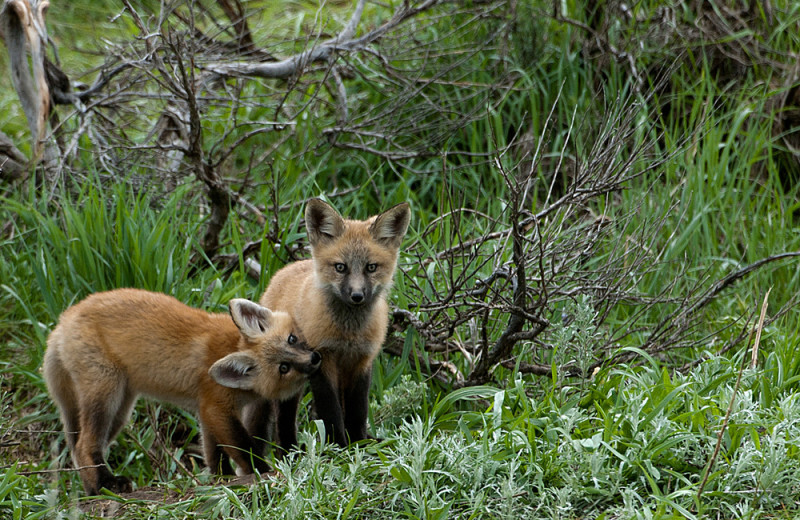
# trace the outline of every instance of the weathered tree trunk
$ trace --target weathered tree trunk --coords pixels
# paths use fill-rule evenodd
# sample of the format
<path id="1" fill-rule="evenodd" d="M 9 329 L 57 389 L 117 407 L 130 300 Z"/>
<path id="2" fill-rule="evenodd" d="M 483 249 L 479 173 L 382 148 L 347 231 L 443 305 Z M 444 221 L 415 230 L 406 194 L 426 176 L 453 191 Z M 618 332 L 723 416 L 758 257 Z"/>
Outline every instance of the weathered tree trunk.
<path id="1" fill-rule="evenodd" d="M 48 0 L 5 0 L 0 11 L 0 26 L 9 53 L 12 81 L 20 99 L 31 132 L 32 154 L 29 162 L 32 166 L 43 160 L 46 172 L 52 171 L 57 158 L 57 152 L 53 143 L 47 144 L 47 122 L 51 106 L 51 95 L 47 80 L 46 47 L 48 40 L 45 22 L 45 14 L 49 5 Z M 16 178 L 27 178 L 27 173 L 17 173 Z M 30 52 L 30 66 L 27 58 Z M 2 177 L 6 178 L 5 168 Z"/>

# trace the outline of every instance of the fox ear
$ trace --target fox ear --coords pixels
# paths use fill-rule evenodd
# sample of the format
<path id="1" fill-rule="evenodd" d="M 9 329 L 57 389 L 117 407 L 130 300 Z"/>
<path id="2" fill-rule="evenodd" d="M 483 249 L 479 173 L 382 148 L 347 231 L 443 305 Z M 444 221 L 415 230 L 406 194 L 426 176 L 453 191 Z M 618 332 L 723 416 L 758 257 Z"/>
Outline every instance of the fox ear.
<path id="1" fill-rule="evenodd" d="M 234 352 L 216 361 L 210 368 L 208 374 L 219 384 L 226 387 L 248 390 L 252 388 L 258 376 L 259 372 L 257 361 L 250 353 L 244 352 Z"/>
<path id="2" fill-rule="evenodd" d="M 330 205 L 319 199 L 310 199 L 307 204 L 305 214 L 305 219 L 309 242 L 313 246 L 323 241 L 332 240 L 342 235 L 345 229 L 345 224 L 343 219 L 339 213 Z"/>
<path id="3" fill-rule="evenodd" d="M 373 238 L 377 241 L 393 247 L 399 248 L 406 232 L 410 221 L 410 207 L 408 203 L 401 203 L 378 215 L 370 227 L 370 232 Z"/>
<path id="4" fill-rule="evenodd" d="M 229 303 L 229 309 L 231 317 L 243 336 L 249 339 L 254 339 L 262 335 L 270 328 L 272 320 L 272 312 L 268 309 L 246 299 L 232 299 Z"/>

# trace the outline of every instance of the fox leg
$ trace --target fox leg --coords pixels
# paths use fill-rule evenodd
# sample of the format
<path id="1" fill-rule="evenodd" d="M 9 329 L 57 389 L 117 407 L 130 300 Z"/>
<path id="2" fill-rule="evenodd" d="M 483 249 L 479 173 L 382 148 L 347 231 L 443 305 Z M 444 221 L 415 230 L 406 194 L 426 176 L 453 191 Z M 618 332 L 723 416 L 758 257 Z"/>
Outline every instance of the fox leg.
<path id="1" fill-rule="evenodd" d="M 111 472 L 105 460 L 105 452 L 108 445 L 112 424 L 124 399 L 125 390 L 119 382 L 109 380 L 105 382 L 93 381 L 93 392 L 80 392 L 85 395 L 80 404 L 80 433 L 76 442 L 75 459 L 87 494 L 93 495 L 98 493 L 103 486 L 113 492 L 122 492 L 131 490 L 130 480 L 124 477 L 115 477 Z"/>
<path id="2" fill-rule="evenodd" d="M 247 404 L 244 408 L 242 414 L 242 421 L 247 431 L 252 438 L 257 450 L 255 454 L 260 455 L 264 455 L 266 451 L 266 445 L 270 441 L 276 442 L 275 436 L 273 420 L 275 414 L 274 409 L 276 405 L 273 401 L 264 399 L 255 401 Z"/>
<path id="3" fill-rule="evenodd" d="M 297 428 L 296 417 L 302 393 L 283 401 L 277 401 L 273 402 L 273 406 L 277 409 L 277 429 L 279 445 L 285 453 L 289 453 L 293 448 L 297 446 Z"/>
<path id="4" fill-rule="evenodd" d="M 351 386 L 345 389 L 343 393 L 344 409 L 344 425 L 350 442 L 355 442 L 369 438 L 367 431 L 367 424 L 369 400 L 369 391 L 371 383 L 372 368 L 368 367 L 364 372 L 354 375 Z"/>
<path id="5" fill-rule="evenodd" d="M 125 389 L 118 409 L 113 418 L 109 432 L 108 443 L 114 440 L 128 421 L 134 405 L 138 396 Z"/>
<path id="6" fill-rule="evenodd" d="M 330 379 L 324 374 L 319 374 L 312 377 L 310 381 L 314 400 L 314 404 L 317 415 L 324 423 L 328 440 L 335 442 L 343 447 L 347 446 L 346 432 L 344 422 L 342 404 L 340 401 L 338 391 Z"/>
<path id="7" fill-rule="evenodd" d="M 210 468 L 212 472 L 223 475 L 224 471 L 222 468 L 222 451 L 215 437 L 211 433 L 209 428 L 203 425 L 202 429 L 202 444 L 205 463 Z"/>
<path id="8" fill-rule="evenodd" d="M 75 456 L 80 424 L 79 419 L 80 410 L 74 383 L 70 374 L 64 367 L 57 349 L 51 348 L 46 351 L 43 369 L 48 388 L 58 406 L 67 443 L 74 464 L 78 466 Z"/>
<path id="9" fill-rule="evenodd" d="M 219 471 L 221 460 L 221 451 L 227 455 L 237 464 L 237 468 L 245 474 L 253 473 L 257 469 L 261 474 L 270 471 L 270 467 L 259 455 L 256 444 L 244 426 L 230 410 L 223 407 L 216 409 L 201 405 L 201 421 L 203 425 L 204 451 L 206 462 L 213 470 Z"/>

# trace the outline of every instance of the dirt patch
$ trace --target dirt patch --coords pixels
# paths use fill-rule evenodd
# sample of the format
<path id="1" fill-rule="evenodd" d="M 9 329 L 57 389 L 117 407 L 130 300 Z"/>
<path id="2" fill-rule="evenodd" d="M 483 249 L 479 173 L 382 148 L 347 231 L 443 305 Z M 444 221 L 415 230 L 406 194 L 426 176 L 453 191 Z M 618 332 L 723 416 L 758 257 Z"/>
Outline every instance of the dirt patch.
<path id="1" fill-rule="evenodd" d="M 195 496 L 192 489 L 183 494 L 179 494 L 174 491 L 151 487 L 139 489 L 128 493 L 119 493 L 119 499 L 110 499 L 100 498 L 83 501 L 79 504 L 79 508 L 82 512 L 105 518 L 115 518 L 123 515 L 127 508 L 134 506 L 138 508 L 152 506 L 157 507 L 161 505 L 170 504 L 185 500 L 189 500 Z"/>
<path id="2" fill-rule="evenodd" d="M 194 489 L 189 489 L 181 493 L 174 490 L 156 487 L 145 487 L 126 493 L 119 493 L 117 498 L 101 498 L 82 500 L 78 506 L 81 512 L 98 517 L 107 518 L 120 518 L 130 509 L 155 508 L 179 502 L 193 500 L 196 495 Z M 215 484 L 228 487 L 249 486 L 257 482 L 255 475 L 245 475 L 219 481 Z"/>

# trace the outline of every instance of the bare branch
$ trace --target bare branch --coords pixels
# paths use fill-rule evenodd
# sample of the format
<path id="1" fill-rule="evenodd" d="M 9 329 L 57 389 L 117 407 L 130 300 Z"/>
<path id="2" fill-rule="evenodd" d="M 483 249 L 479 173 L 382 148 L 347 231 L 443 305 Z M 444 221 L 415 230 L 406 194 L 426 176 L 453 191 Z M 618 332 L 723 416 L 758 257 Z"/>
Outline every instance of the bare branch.
<path id="1" fill-rule="evenodd" d="M 0 131 L 0 180 L 8 182 L 13 182 L 26 179 L 28 175 L 27 158 L 13 143 L 9 137 L 4 133 Z"/>
<path id="2" fill-rule="evenodd" d="M 349 22 L 339 35 L 312 48 L 280 61 L 269 63 L 210 63 L 203 66 L 203 70 L 223 76 L 245 76 L 267 78 L 284 79 L 301 74 L 306 67 L 314 62 L 327 61 L 335 51 L 341 49 L 352 50 L 355 46 L 352 38 L 363 12 L 366 0 L 357 0 L 357 4 Z"/>

